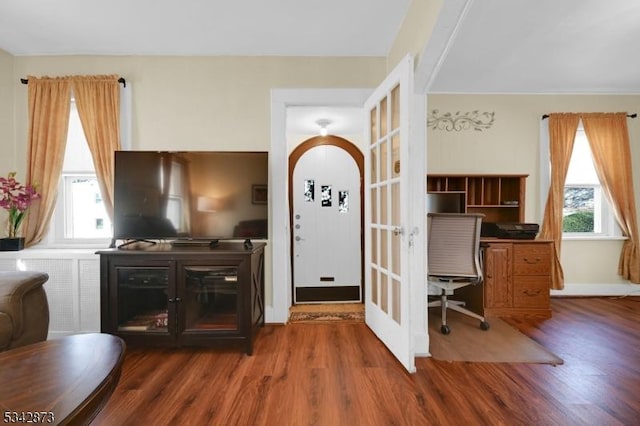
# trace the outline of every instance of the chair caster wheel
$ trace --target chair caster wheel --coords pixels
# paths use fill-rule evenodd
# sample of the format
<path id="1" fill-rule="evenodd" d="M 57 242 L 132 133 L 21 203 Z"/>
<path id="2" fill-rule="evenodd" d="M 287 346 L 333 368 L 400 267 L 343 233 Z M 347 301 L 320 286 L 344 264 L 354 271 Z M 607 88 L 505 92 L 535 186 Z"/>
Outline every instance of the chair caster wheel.
<path id="1" fill-rule="evenodd" d="M 489 329 L 490 327 L 489 323 L 486 321 L 481 321 L 480 324 L 480 328 L 485 331 Z"/>
<path id="2" fill-rule="evenodd" d="M 446 325 L 442 325 L 440 329 L 440 330 L 443 335 L 448 335 L 450 332 L 450 328 Z"/>

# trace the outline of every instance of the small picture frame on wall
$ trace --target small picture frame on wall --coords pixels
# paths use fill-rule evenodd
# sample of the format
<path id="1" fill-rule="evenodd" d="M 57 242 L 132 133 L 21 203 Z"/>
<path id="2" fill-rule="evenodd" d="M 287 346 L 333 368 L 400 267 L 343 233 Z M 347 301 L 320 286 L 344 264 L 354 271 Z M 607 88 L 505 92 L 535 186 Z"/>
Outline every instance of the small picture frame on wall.
<path id="1" fill-rule="evenodd" d="M 253 184 L 252 187 L 252 204 L 267 204 L 268 196 L 268 186 L 260 184 Z"/>

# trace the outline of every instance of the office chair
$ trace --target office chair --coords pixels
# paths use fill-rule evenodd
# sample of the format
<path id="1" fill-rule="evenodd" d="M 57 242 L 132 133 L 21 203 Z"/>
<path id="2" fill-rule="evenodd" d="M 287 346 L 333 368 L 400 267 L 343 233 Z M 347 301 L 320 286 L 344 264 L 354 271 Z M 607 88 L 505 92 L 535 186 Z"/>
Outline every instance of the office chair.
<path id="1" fill-rule="evenodd" d="M 481 284 L 483 279 L 482 270 L 482 260 L 479 246 L 481 225 L 484 214 L 432 213 L 428 213 L 428 245 L 427 249 L 428 265 L 428 286 L 440 290 L 440 299 L 428 303 L 428 307 L 441 306 L 442 318 L 441 332 L 446 335 L 451 332 L 446 320 L 446 312 L 448 308 L 480 320 L 480 329 L 489 330 L 489 324 L 484 317 L 464 308 L 464 302 L 448 299 L 448 294 L 452 294 L 455 290 L 465 286 Z"/>

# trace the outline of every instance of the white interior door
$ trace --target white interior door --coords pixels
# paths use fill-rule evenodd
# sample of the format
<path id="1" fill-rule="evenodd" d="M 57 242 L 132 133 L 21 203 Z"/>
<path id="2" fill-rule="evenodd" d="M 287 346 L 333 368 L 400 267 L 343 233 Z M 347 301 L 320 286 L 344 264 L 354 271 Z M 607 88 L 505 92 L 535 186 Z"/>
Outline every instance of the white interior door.
<path id="1" fill-rule="evenodd" d="M 424 255 L 423 250 L 413 250 L 412 246 L 416 237 L 423 238 L 424 216 L 420 219 L 412 217 L 412 207 L 417 203 L 424 209 L 425 194 L 418 188 L 425 185 L 412 185 L 408 177 L 417 174 L 424 180 L 424 152 L 424 148 L 419 145 L 415 159 L 410 156 L 410 143 L 425 145 L 425 140 L 410 140 L 410 121 L 415 99 L 413 92 L 413 59 L 407 56 L 388 76 L 365 103 L 365 112 L 368 121 L 367 132 L 368 147 L 365 157 L 365 303 L 367 324 L 410 373 L 415 371 L 415 348 L 412 333 L 411 298 L 424 286 L 423 282 L 412 282 L 412 277 L 419 279 L 421 264 L 419 258 L 413 266 L 411 257 Z M 419 271 L 415 275 L 410 268 Z"/>
<path id="2" fill-rule="evenodd" d="M 305 152 L 296 163 L 293 173 L 293 268 L 294 296 L 298 302 L 298 289 L 311 287 L 320 288 L 342 287 L 349 286 L 357 287 L 356 292 L 360 293 L 361 279 L 360 179 L 359 170 L 355 160 L 346 150 L 333 145 L 319 145 Z"/>

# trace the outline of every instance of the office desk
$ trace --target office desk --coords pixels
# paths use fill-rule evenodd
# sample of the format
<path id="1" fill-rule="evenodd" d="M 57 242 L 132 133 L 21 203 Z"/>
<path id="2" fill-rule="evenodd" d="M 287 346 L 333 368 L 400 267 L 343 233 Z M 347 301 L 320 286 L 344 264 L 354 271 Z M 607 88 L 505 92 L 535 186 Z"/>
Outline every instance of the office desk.
<path id="1" fill-rule="evenodd" d="M 489 317 L 493 316 L 514 317 L 532 317 L 551 318 L 550 300 L 551 270 L 554 246 L 551 240 L 527 240 L 484 238 L 480 241 L 484 257 L 484 282 L 482 286 L 470 286 L 457 290 L 456 297 L 465 301 L 469 309 Z"/>

